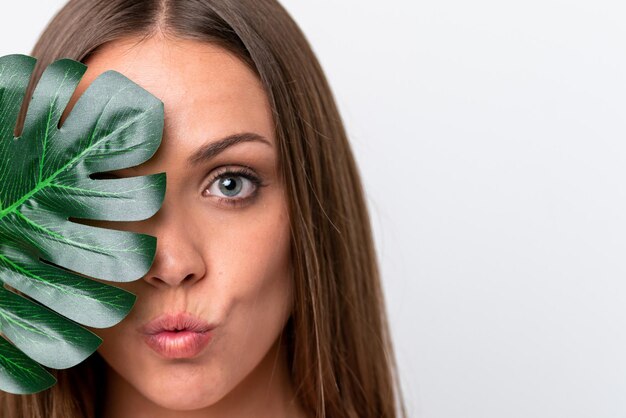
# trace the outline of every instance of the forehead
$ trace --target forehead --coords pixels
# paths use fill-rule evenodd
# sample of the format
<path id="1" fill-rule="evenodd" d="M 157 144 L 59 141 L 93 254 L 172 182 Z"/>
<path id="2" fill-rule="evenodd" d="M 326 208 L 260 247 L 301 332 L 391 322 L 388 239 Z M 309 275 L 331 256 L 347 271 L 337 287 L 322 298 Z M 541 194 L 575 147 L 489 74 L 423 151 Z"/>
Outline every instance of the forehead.
<path id="1" fill-rule="evenodd" d="M 85 63 L 88 68 L 71 101 L 66 112 L 98 75 L 108 70 L 118 71 L 157 97 L 164 103 L 165 115 L 164 137 L 162 147 L 175 147 L 177 154 L 190 154 L 200 146 L 226 136 L 243 132 L 253 132 L 265 137 L 271 142 L 275 142 L 271 112 L 267 97 L 259 80 L 253 71 L 233 54 L 221 47 L 210 43 L 193 40 L 154 37 L 149 39 L 131 38 L 109 42 L 98 49 Z"/>

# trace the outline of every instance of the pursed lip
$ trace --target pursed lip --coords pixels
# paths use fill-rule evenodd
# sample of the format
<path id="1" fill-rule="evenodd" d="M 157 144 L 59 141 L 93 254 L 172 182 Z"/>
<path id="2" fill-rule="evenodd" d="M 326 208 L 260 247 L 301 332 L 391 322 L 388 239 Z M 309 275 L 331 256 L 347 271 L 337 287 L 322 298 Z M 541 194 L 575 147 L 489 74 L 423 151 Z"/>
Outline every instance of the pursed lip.
<path id="1" fill-rule="evenodd" d="M 140 328 L 140 332 L 144 334 L 143 339 L 148 346 L 158 354 L 165 358 L 172 359 L 189 358 L 194 357 L 201 353 L 213 337 L 211 332 L 214 327 L 204 320 L 189 313 L 184 312 L 176 314 L 164 314 L 149 322 Z"/>
<path id="2" fill-rule="evenodd" d="M 205 332 L 209 331 L 214 327 L 204 320 L 187 312 L 182 312 L 175 314 L 165 314 L 161 315 L 140 327 L 139 331 L 144 334 L 150 335 L 154 335 L 164 331 L 182 331 Z"/>

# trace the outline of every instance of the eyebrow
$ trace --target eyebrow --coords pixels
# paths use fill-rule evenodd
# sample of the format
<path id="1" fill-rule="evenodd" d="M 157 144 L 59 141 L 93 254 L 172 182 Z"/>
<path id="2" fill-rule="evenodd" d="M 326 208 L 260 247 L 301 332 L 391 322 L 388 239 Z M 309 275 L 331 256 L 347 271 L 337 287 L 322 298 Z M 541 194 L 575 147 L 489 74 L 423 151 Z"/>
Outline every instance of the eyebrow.
<path id="1" fill-rule="evenodd" d="M 186 161 L 191 165 L 197 165 L 204 161 L 207 161 L 211 159 L 228 148 L 241 143 L 248 142 L 261 142 L 266 144 L 272 148 L 272 145 L 266 138 L 258 134 L 250 132 L 244 132 L 242 133 L 233 134 L 216 141 L 204 145 L 197 149 Z"/>

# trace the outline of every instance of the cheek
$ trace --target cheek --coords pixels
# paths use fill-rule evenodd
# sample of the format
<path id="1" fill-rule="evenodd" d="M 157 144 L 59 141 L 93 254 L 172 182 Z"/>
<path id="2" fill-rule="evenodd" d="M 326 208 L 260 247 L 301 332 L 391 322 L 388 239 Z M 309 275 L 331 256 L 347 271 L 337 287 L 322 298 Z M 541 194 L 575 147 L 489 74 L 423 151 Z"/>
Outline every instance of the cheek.
<path id="1" fill-rule="evenodd" d="M 292 310 L 293 281 L 290 260 L 290 234 L 288 222 L 283 216 L 272 219 L 259 219 L 252 224 L 241 225 L 219 235 L 226 241 L 219 252 L 221 262 L 216 259 L 213 265 L 220 266 L 219 283 L 216 287 L 211 286 L 217 293 L 216 303 L 222 304 L 219 309 L 223 312 L 224 333 L 219 345 L 220 357 L 225 363 L 233 379 L 232 384 L 241 379 L 260 362 L 279 336 Z"/>
<path id="2" fill-rule="evenodd" d="M 207 264 L 209 269 L 213 268 L 213 277 L 216 277 L 217 283 L 207 283 L 207 287 L 216 288 L 221 295 L 219 299 L 231 305 L 230 309 L 242 307 L 252 308 L 252 303 L 276 302 L 277 298 L 285 299 L 291 293 L 290 238 L 289 221 L 285 210 L 280 210 L 270 205 L 255 215 L 251 215 L 244 220 L 224 219 L 223 223 L 212 226 L 215 239 L 210 242 L 212 247 L 206 251 L 211 257 Z"/>
<path id="3" fill-rule="evenodd" d="M 290 241 L 288 222 L 283 215 L 272 218 L 260 218 L 251 225 L 242 225 L 221 235 L 227 239 L 230 245 L 221 247 L 225 252 L 221 254 L 220 277 L 224 277 L 221 300 L 228 304 L 225 309 L 231 320 L 239 326 L 244 322 L 255 323 L 255 329 L 268 331 L 275 326 L 281 326 L 291 310 L 292 290 L 292 278 L 290 260 Z M 274 327 L 270 335 L 278 332 Z M 267 326 L 262 326 L 264 320 Z M 257 335 L 254 331 L 248 333 Z"/>

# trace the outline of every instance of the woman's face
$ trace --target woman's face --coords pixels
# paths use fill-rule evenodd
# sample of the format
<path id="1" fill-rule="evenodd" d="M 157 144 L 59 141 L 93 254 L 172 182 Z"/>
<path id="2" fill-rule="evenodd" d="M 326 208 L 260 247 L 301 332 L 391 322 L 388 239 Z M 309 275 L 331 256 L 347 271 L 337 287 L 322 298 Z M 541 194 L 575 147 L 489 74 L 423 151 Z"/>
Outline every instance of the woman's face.
<path id="1" fill-rule="evenodd" d="M 107 44 L 86 62 L 88 69 L 72 101 L 71 105 L 98 75 L 110 69 L 120 72 L 163 101 L 165 112 L 164 134 L 160 148 L 152 158 L 139 166 L 111 172 L 121 177 L 167 172 L 166 194 L 160 211 L 148 220 L 137 222 L 81 221 L 91 225 L 149 234 L 157 237 L 157 254 L 150 271 L 141 279 L 130 283 L 114 284 L 137 294 L 136 304 L 124 321 L 109 329 L 90 329 L 103 339 L 99 352 L 113 371 L 110 376 L 122 390 L 136 390 L 148 401 L 173 410 L 193 410 L 215 404 L 243 387 L 268 386 L 263 380 L 274 367 L 278 351 L 278 339 L 291 311 L 292 283 L 289 248 L 290 238 L 287 205 L 277 171 L 277 148 L 272 117 L 267 97 L 254 73 L 230 53 L 217 46 L 197 41 L 153 38 L 137 44 L 137 38 Z M 209 344 L 196 355 L 174 358 L 163 356 L 145 343 L 139 328 L 162 314 L 175 314 L 188 312 L 214 326 Z M 235 134 L 242 134 L 249 139 L 226 148 L 211 158 L 189 163 L 188 159 L 202 147 Z M 237 173 L 219 177 L 230 170 Z"/>

